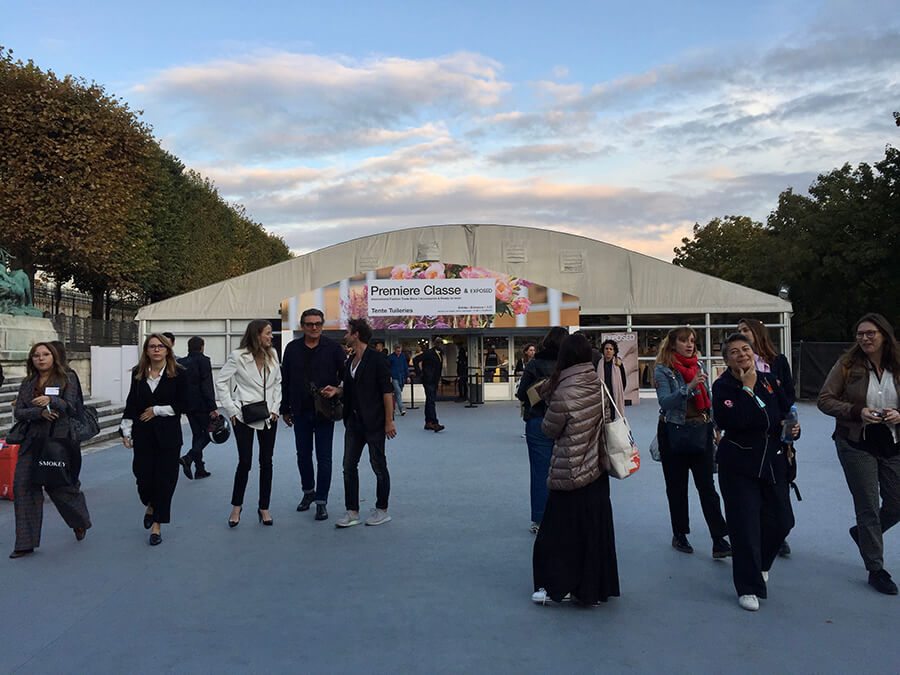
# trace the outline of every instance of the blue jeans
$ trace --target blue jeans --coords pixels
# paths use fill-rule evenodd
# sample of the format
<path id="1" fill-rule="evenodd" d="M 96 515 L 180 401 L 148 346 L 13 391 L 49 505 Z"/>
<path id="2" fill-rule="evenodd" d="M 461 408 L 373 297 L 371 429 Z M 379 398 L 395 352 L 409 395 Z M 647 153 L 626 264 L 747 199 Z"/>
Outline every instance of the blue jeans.
<path id="1" fill-rule="evenodd" d="M 402 399 L 402 395 L 403 383 L 400 379 L 392 378 L 392 381 L 394 389 L 394 396 L 397 407 L 401 411 L 405 410 Z"/>
<path id="2" fill-rule="evenodd" d="M 315 490 L 316 504 L 327 504 L 332 474 L 332 446 L 334 427 L 334 422 L 320 419 L 314 410 L 303 410 L 293 413 L 293 424 L 298 467 L 301 479 L 301 486 L 304 494 Z M 312 456 L 315 445 L 317 480 L 313 465 Z"/>
<path id="3" fill-rule="evenodd" d="M 426 422 L 438 423 L 438 419 L 436 413 L 436 409 L 437 383 L 423 383 L 423 386 L 425 394 L 425 403 L 424 414 Z"/>
<path id="4" fill-rule="evenodd" d="M 549 491 L 547 484 L 553 445 L 553 440 L 547 437 L 542 431 L 542 426 L 543 417 L 535 417 L 526 421 L 526 439 L 530 464 L 530 473 L 531 521 L 539 524 L 542 520 Z"/>

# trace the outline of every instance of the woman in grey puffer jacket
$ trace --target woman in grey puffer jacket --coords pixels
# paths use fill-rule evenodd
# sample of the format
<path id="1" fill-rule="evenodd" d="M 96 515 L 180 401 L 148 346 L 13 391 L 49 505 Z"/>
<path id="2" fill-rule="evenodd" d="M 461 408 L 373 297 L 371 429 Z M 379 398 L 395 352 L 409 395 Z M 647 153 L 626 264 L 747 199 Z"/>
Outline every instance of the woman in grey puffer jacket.
<path id="1" fill-rule="evenodd" d="M 542 524 L 533 550 L 534 602 L 541 604 L 573 598 L 584 604 L 593 605 L 619 593 L 612 510 L 609 498 L 609 463 L 602 440 L 602 422 L 610 416 L 605 408 L 601 382 L 592 364 L 590 342 L 582 335 L 571 335 L 561 345 L 556 371 L 546 386 L 544 397 L 549 400 L 543 423 L 543 432 L 554 441 L 548 480 L 549 493 Z"/>

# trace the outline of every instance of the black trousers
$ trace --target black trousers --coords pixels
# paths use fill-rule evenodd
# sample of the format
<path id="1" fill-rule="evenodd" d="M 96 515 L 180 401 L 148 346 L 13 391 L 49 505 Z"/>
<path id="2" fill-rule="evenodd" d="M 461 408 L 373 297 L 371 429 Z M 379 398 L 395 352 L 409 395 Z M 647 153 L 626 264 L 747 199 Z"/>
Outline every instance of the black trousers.
<path id="1" fill-rule="evenodd" d="M 269 510 L 273 472 L 272 463 L 277 427 L 277 423 L 272 422 L 269 428 L 256 430 L 238 420 L 234 423 L 234 434 L 237 446 L 239 460 L 235 474 L 232 498 L 232 506 L 242 506 L 252 461 L 253 436 L 255 431 L 258 440 L 259 448 L 259 468 L 260 472 L 258 509 Z"/>
<path id="2" fill-rule="evenodd" d="M 135 441 L 133 448 L 133 472 L 136 479 L 139 497 L 144 506 L 152 506 L 154 521 L 162 524 L 170 522 L 171 501 L 178 479 L 180 445 L 160 446 L 152 441 Z"/>
<path id="3" fill-rule="evenodd" d="M 385 450 L 386 437 L 383 428 L 375 432 L 370 432 L 348 421 L 345 431 L 344 445 L 343 472 L 345 495 L 345 508 L 350 511 L 359 511 L 359 482 L 358 467 L 364 446 L 368 444 L 369 450 L 370 464 L 376 477 L 376 508 L 387 510 L 390 490 L 390 477 L 387 466 Z"/>
<path id="4" fill-rule="evenodd" d="M 209 414 L 201 411 L 199 412 L 191 412 L 187 414 L 188 419 L 192 434 L 192 443 L 191 448 L 187 454 L 198 469 L 204 467 L 203 456 L 203 451 L 210 442 L 210 436 L 208 431 L 210 420 Z"/>
<path id="5" fill-rule="evenodd" d="M 672 529 L 674 535 L 690 533 L 688 493 L 688 479 L 689 473 L 693 474 L 694 483 L 700 498 L 701 506 L 711 537 L 720 537 L 728 535 L 728 526 L 722 514 L 720 499 L 713 480 L 713 465 L 712 436 L 708 437 L 707 447 L 694 452 L 675 452 L 670 449 L 665 422 L 660 421 L 658 425 L 658 440 L 663 468 Z"/>
<path id="6" fill-rule="evenodd" d="M 766 585 L 761 576 L 761 571 L 768 571 L 777 556 L 780 547 L 794 525 L 789 485 L 785 480 L 776 484 L 728 471 L 720 466 L 719 481 L 729 527 L 734 585 L 738 595 L 752 594 L 762 598 L 767 598 Z"/>

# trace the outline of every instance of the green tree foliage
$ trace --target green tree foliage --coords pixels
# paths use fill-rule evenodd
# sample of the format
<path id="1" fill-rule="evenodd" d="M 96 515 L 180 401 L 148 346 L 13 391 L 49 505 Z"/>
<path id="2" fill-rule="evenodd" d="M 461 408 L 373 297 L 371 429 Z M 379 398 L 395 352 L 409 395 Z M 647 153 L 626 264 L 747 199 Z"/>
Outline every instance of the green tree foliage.
<path id="1" fill-rule="evenodd" d="M 100 85 L 69 76 L 60 79 L 51 71 L 42 71 L 31 62 L 13 61 L 12 51 L 0 47 L 0 243 L 10 250 L 32 279 L 39 268 L 60 281 L 73 279 L 77 287 L 94 295 L 93 317 L 101 318 L 111 293 L 153 302 L 290 258 L 290 252 L 282 239 L 266 232 L 260 224 L 250 220 L 242 206 L 228 205 L 209 180 L 185 168 L 178 158 L 162 150 L 151 135 L 151 131 L 122 100 L 108 95 Z"/>
<path id="2" fill-rule="evenodd" d="M 146 180 L 144 165 L 153 143 L 149 130 L 122 101 L 106 94 L 102 86 L 72 77 L 59 78 L 51 71 L 43 72 L 31 62 L 13 61 L 11 51 L 0 48 L 0 170 L 0 221 L 3 225 L 3 245 L 9 248 L 32 279 L 37 268 L 45 269 L 59 279 L 75 275 L 85 280 L 84 290 L 92 290 L 106 278 L 115 279 L 125 274 L 131 259 L 122 256 L 122 244 L 128 236 L 127 223 L 142 206 L 141 189 Z"/>
<path id="3" fill-rule="evenodd" d="M 805 196 L 788 189 L 782 192 L 765 226 L 745 218 L 731 217 L 713 220 L 705 226 L 695 225 L 693 239 L 683 239 L 681 247 L 675 249 L 674 263 L 774 294 L 782 283 L 788 284 L 794 309 L 793 325 L 795 338 L 822 340 L 846 340 L 853 322 L 865 312 L 877 311 L 888 317 L 896 327 L 900 322 L 900 269 L 896 258 L 900 247 L 900 150 L 887 146 L 884 159 L 873 166 L 863 163 L 855 169 L 848 164 L 818 177 Z"/>
<path id="4" fill-rule="evenodd" d="M 764 259 L 769 243 L 769 232 L 762 224 L 743 216 L 726 216 L 722 218 L 715 218 L 703 226 L 695 222 L 692 239 L 683 238 L 681 247 L 675 248 L 674 264 L 718 277 L 723 279 L 769 292 L 777 292 L 779 279 L 760 273 L 759 263 Z"/>

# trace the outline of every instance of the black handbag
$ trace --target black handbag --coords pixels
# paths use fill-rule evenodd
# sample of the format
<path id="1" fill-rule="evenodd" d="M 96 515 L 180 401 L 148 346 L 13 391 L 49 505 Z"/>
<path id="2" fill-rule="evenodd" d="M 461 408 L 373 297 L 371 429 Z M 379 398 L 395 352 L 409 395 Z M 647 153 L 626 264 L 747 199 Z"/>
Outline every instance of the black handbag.
<path id="1" fill-rule="evenodd" d="M 341 399 L 336 395 L 330 398 L 324 396 L 319 388 L 311 381 L 309 383 L 310 389 L 314 402 L 316 412 L 318 416 L 327 421 L 340 421 L 343 417 L 343 405 Z"/>
<path id="2" fill-rule="evenodd" d="M 343 417 L 343 405 L 340 397 L 336 395 L 330 398 L 325 397 L 321 392 L 321 390 L 315 383 L 312 374 L 311 362 L 307 359 L 306 368 L 306 373 L 307 381 L 314 404 L 314 407 L 318 417 L 326 421 L 340 421 Z"/>
<path id="3" fill-rule="evenodd" d="M 80 415 L 74 416 L 70 418 L 70 424 L 73 438 L 79 442 L 87 441 L 100 433 L 99 416 L 95 407 L 81 405 Z"/>
<path id="4" fill-rule="evenodd" d="M 27 420 L 17 420 L 6 434 L 5 442 L 9 445 L 21 445 L 25 440 L 29 424 Z"/>
<path id="5" fill-rule="evenodd" d="M 670 450 L 674 452 L 697 452 L 706 450 L 711 429 L 709 422 L 687 422 L 683 424 L 667 423 L 668 442 Z"/>
<path id="6" fill-rule="evenodd" d="M 71 446 L 67 438 L 53 438 L 53 431 L 56 423 L 51 423 L 48 435 L 35 438 L 32 447 L 32 484 L 50 489 L 72 486 L 71 467 Z"/>
<path id="7" fill-rule="evenodd" d="M 266 395 L 266 385 L 268 370 L 268 366 L 266 366 L 264 372 L 264 396 L 263 400 L 247 404 L 241 406 L 241 413 L 243 424 L 250 424 L 268 419 L 270 415 L 267 404 Z"/>

